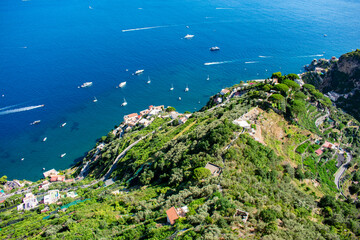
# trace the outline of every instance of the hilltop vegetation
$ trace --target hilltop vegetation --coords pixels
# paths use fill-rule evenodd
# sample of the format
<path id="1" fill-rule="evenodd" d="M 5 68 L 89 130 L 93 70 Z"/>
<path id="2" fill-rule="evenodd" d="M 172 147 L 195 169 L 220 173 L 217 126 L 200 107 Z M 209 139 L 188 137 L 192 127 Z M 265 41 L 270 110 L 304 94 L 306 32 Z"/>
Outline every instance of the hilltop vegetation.
<path id="1" fill-rule="evenodd" d="M 90 163 L 85 180 L 70 184 L 75 187 L 91 183 L 106 176 L 115 180 L 115 184 L 105 187 L 102 181 L 77 189 L 80 198 L 89 200 L 68 207 L 66 211 L 54 211 L 58 207 L 54 204 L 49 207 L 53 214 L 39 212 L 41 208 L 23 213 L 10 208 L 0 213 L 0 238 L 95 239 L 214 239 L 356 239 L 360 236 L 359 204 L 353 201 L 359 191 L 350 183 L 351 191 L 346 199 L 340 194 L 334 182 L 337 160 L 334 149 L 326 149 L 320 157 L 315 153 L 325 141 L 337 143 L 353 157 L 349 170 L 350 178 L 359 182 L 360 178 L 357 168 L 359 160 L 360 134 L 354 129 L 360 125 L 355 119 L 332 106 L 331 101 L 310 84 L 306 84 L 302 87 L 294 81 L 299 77 L 295 74 L 283 75 L 275 72 L 265 83 L 241 83 L 230 88 L 228 93 L 215 95 L 200 112 L 194 112 L 184 125 L 167 117 L 158 117 L 147 127 L 136 126 L 124 134 L 113 134 L 112 130 L 88 153 L 82 164 Z M 178 218 L 173 226 L 166 223 L 166 210 L 172 207 L 181 207 L 187 205 L 189 210 L 185 217 Z M 204 166 L 209 162 L 222 168 L 221 175 L 214 175 Z M 243 127 L 233 123 L 237 119 L 241 119 L 251 127 Z M 122 158 L 117 157 L 133 143 L 137 143 Z M 249 213 L 245 223 L 236 210 Z M 74 178 L 82 170 L 80 162 L 74 173 Z M 61 189 L 70 186 L 63 183 L 56 186 Z M 69 203 L 70 199 L 63 199 L 63 204 Z M 275 85 L 275 78 L 280 83 Z M 50 215 L 49 219 L 42 218 Z"/>

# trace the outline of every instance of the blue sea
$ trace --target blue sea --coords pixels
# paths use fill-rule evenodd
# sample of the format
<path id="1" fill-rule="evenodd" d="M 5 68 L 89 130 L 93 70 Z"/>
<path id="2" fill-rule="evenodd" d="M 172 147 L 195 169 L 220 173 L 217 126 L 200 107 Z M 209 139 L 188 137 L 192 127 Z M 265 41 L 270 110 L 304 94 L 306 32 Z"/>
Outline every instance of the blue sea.
<path id="1" fill-rule="evenodd" d="M 106 134 L 116 125 L 121 123 L 124 115 L 142 110 L 151 105 L 172 105 L 180 112 L 199 110 L 207 101 L 209 97 L 223 88 L 245 80 L 268 78 L 272 72 L 300 73 L 303 66 L 315 58 L 337 56 L 360 47 L 360 2 L 353 0 L 306 0 L 302 1 L 276 0 L 271 1 L 257 0 L 248 1 L 232 0 L 76 0 L 0 0 L 0 176 L 7 175 L 9 179 L 19 179 L 38 180 L 42 175 L 42 168 L 66 169 L 80 159 L 95 145 L 98 138 Z M 78 88 L 83 82 L 94 82 L 90 88 Z M 209 47 L 218 46 L 222 49 L 217 52 L 210 52 Z M 132 74 L 139 69 L 145 69 L 144 74 L 136 76 Z M 115 88 L 122 81 L 128 82 L 125 88 Z M 128 103 L 127 107 L 120 107 L 125 97 Z M 183 39 L 186 34 L 196 35 L 191 39 Z M 34 120 L 41 120 L 40 124 L 30 125 Z M 191 91 L 183 92 L 187 85 Z M 168 91 L 173 83 L 174 91 Z M 146 84 L 149 76 L 152 83 Z M 64 159 L 59 156 L 66 152 Z M 66 127 L 59 127 L 66 122 Z M 99 101 L 93 102 L 95 96 Z"/>

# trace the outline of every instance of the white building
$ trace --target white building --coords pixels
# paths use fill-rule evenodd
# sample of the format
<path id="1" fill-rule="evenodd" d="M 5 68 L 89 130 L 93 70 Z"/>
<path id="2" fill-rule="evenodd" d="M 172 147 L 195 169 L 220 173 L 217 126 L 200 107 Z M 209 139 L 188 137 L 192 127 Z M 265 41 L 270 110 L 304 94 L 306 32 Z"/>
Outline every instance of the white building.
<path id="1" fill-rule="evenodd" d="M 18 211 L 23 210 L 29 210 L 35 208 L 37 206 L 38 202 L 35 196 L 31 193 L 27 193 L 23 199 L 23 203 L 17 206 L 17 209 Z"/>
<path id="2" fill-rule="evenodd" d="M 139 123 L 140 124 L 144 126 L 145 127 L 149 126 L 151 122 L 151 121 L 148 120 L 143 118 L 143 119 L 140 120 Z"/>
<path id="3" fill-rule="evenodd" d="M 182 124 L 186 123 L 187 119 L 186 117 L 181 117 L 182 118 L 179 118 L 178 122 L 180 123 L 178 124 Z"/>
<path id="4" fill-rule="evenodd" d="M 44 196 L 44 204 L 50 204 L 54 203 L 61 198 L 61 195 L 59 194 L 59 190 L 50 190 L 47 195 Z"/>
<path id="5" fill-rule="evenodd" d="M 158 109 L 154 109 L 152 110 L 147 114 L 150 116 L 152 116 L 160 114 L 162 111 L 163 110 Z"/>

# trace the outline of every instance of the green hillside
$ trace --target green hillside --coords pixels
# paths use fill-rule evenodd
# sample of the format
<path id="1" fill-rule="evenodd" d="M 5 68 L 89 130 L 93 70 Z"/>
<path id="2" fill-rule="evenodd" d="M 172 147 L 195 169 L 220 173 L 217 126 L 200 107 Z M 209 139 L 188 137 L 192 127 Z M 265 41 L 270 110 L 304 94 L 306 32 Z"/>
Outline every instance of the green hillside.
<path id="1" fill-rule="evenodd" d="M 29 211 L 18 211 L 12 207 L 20 203 L 22 195 L 15 195 L 0 204 L 0 238 L 5 239 L 230 239 L 357 239 L 360 235 L 359 205 L 356 200 L 360 189 L 352 182 L 360 180 L 357 168 L 359 161 L 360 134 L 357 130 L 360 122 L 332 105 L 331 101 L 310 84 L 300 85 L 295 82 L 299 76 L 294 74 L 284 75 L 275 72 L 266 82 L 240 83 L 211 98 L 201 111 L 175 117 L 171 108 L 155 116 L 151 124 L 146 127 L 138 125 L 131 128 L 121 124 L 100 139 L 96 145 L 76 167 L 61 173 L 69 177 L 85 176 L 84 179 L 68 183 L 60 182 L 51 184 L 50 189 L 59 189 L 63 194 L 70 189 L 78 193 L 77 199 L 86 200 L 79 203 L 68 197 L 60 198 L 61 204 L 50 204 L 48 212 L 40 213 L 44 205 Z M 346 179 L 342 178 L 340 190 L 336 186 L 334 175 L 338 169 L 339 156 L 351 156 L 351 161 L 346 166 Z M 188 212 L 177 219 L 173 225 L 167 224 L 167 212 L 171 207 L 180 208 L 187 205 Z M 39 193 L 38 189 L 34 188 L 33 193 Z M 211 174 L 213 169 L 220 170 Z M 327 147 L 329 142 L 333 148 Z"/>

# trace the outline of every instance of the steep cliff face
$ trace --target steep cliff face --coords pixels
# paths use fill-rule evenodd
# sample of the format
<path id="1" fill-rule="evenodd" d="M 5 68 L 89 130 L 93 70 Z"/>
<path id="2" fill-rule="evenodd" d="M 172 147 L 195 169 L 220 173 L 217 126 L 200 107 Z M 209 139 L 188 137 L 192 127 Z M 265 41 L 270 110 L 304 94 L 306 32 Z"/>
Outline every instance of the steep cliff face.
<path id="1" fill-rule="evenodd" d="M 360 101 L 360 51 L 358 48 L 356 51 L 350 52 L 345 54 L 340 57 L 338 61 L 332 63 L 331 67 L 329 69 L 323 77 L 318 89 L 325 93 L 334 92 L 340 95 L 335 101 L 336 105 L 342 108 L 347 112 L 351 114 L 359 120 L 360 118 L 360 109 L 359 105 Z"/>
<path id="2" fill-rule="evenodd" d="M 335 62 L 331 65 L 330 69 L 325 75 L 322 82 L 319 87 L 324 92 L 334 91 L 340 94 L 344 94 L 348 93 L 352 91 L 360 86 L 360 50 L 356 50 L 356 51 L 345 54 L 340 57 L 339 61 Z"/>

